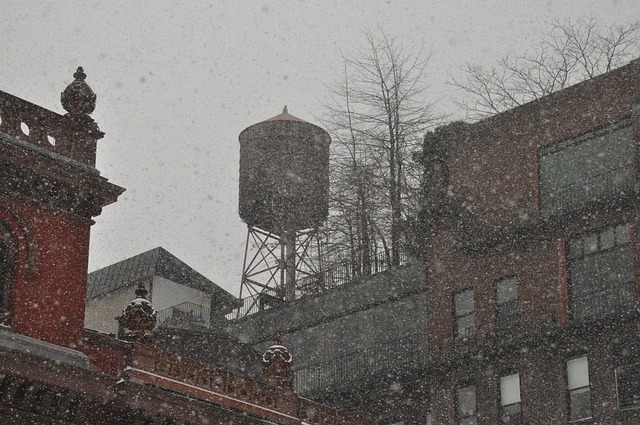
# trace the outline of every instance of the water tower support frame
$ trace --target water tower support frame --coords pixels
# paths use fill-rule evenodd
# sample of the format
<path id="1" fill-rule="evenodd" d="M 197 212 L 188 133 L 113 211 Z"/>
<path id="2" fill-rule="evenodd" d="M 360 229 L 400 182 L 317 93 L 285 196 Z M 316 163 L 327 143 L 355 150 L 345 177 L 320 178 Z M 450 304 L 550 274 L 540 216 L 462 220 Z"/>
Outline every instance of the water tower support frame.
<path id="1" fill-rule="evenodd" d="M 287 232 L 282 236 L 266 231 L 254 226 L 249 226 L 247 236 L 245 250 L 240 294 L 240 298 L 245 300 L 244 307 L 238 310 L 236 317 L 242 317 L 248 314 L 274 307 L 284 302 L 291 301 L 305 294 L 321 292 L 324 288 L 324 283 L 322 277 L 322 246 L 318 228 Z"/>

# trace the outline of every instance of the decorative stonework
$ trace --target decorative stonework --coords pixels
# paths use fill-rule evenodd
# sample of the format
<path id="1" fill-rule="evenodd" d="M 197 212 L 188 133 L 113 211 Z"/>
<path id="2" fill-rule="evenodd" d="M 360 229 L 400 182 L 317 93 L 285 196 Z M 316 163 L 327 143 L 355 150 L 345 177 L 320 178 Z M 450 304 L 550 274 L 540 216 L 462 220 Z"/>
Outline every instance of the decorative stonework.
<path id="1" fill-rule="evenodd" d="M 13 138 L 49 152 L 60 155 L 90 166 L 95 168 L 96 142 L 105 136 L 98 125 L 89 115 L 95 108 L 96 95 L 84 80 L 86 76 L 80 66 L 74 75 L 75 79 L 61 94 L 61 100 L 63 107 L 69 112 L 63 116 L 4 92 L 0 91 L 0 132 L 10 136 L 9 141 Z"/>
<path id="2" fill-rule="evenodd" d="M 157 313 L 151 302 L 146 299 L 148 292 L 142 283 L 136 288 L 136 298 L 130 302 L 128 306 L 124 309 L 123 314 L 119 319 L 120 323 L 124 328 L 124 338 L 131 340 L 144 340 L 151 336 L 151 332 L 154 328 L 156 324 L 156 319 Z"/>
<path id="3" fill-rule="evenodd" d="M 283 388 L 290 388 L 292 385 L 292 373 L 291 369 L 292 365 L 292 356 L 288 349 L 283 345 L 280 334 L 276 333 L 274 340 L 275 344 L 268 348 L 262 356 L 262 364 L 266 382 Z"/>
<path id="4" fill-rule="evenodd" d="M 77 117 L 91 114 L 94 110 L 96 105 L 96 95 L 88 84 L 85 82 L 86 76 L 82 67 L 78 67 L 76 72 L 73 75 L 75 80 L 67 86 L 65 90 L 61 94 L 61 102 L 64 109 L 73 117 Z"/>
<path id="5" fill-rule="evenodd" d="M 89 85 L 85 82 L 86 76 L 82 67 L 78 67 L 74 75 L 75 80 L 67 86 L 65 90 L 61 93 L 61 102 L 64 109 L 69 113 L 64 116 L 70 119 L 70 126 L 72 131 L 79 134 L 85 134 L 90 139 L 97 140 L 103 137 L 104 133 L 100 130 L 96 122 L 89 116 L 95 109 L 97 97 Z M 73 135 L 66 135 L 67 138 L 73 138 Z"/>

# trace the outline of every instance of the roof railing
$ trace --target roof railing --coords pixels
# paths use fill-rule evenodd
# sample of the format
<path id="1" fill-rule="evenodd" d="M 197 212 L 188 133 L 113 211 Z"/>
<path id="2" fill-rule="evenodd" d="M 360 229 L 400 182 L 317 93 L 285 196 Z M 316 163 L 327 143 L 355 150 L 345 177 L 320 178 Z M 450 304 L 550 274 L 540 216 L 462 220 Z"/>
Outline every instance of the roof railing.
<path id="1" fill-rule="evenodd" d="M 425 332 L 406 336 L 379 344 L 322 362 L 302 366 L 294 370 L 295 378 L 295 388 L 298 393 L 303 394 L 315 391 L 329 389 L 336 386 L 366 378 L 378 373 L 393 370 L 405 370 L 411 367 L 422 365 L 427 357 L 427 344 Z"/>
<path id="2" fill-rule="evenodd" d="M 157 313 L 157 325 L 163 327 L 172 327 L 185 328 L 200 327 L 209 328 L 211 325 L 211 309 L 191 302 L 184 302 L 162 310 Z"/>
<path id="3" fill-rule="evenodd" d="M 392 269 L 389 259 L 393 257 L 382 252 L 373 257 L 370 270 L 363 270 L 361 265 L 354 262 L 344 261 L 333 265 L 314 276 L 307 276 L 296 280 L 296 299 L 312 295 L 353 282 L 364 277 L 378 274 Z M 284 304 L 277 296 L 275 289 L 268 288 L 259 293 L 242 298 L 242 307 L 226 315 L 227 319 L 233 319 L 250 315 L 263 311 L 278 307 Z M 406 252 L 400 251 L 400 267 L 412 264 L 413 260 Z"/>

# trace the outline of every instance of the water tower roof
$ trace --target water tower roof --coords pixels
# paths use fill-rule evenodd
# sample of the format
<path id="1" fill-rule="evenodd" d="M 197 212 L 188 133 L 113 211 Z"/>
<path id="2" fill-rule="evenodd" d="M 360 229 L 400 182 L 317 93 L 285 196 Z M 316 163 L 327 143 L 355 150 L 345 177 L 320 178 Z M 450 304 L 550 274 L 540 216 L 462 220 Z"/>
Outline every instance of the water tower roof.
<path id="1" fill-rule="evenodd" d="M 285 105 L 281 114 L 277 115 L 266 120 L 263 122 L 276 121 L 292 121 L 305 122 L 306 124 L 306 121 L 292 115 L 288 113 L 287 106 Z"/>

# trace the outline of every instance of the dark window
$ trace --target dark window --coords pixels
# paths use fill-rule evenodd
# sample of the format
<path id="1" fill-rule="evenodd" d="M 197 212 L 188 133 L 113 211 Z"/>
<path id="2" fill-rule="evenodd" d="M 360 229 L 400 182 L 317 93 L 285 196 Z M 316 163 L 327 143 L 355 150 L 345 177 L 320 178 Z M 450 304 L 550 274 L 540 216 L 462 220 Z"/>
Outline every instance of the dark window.
<path id="1" fill-rule="evenodd" d="M 424 419 L 424 424 L 427 425 L 432 425 L 432 417 L 430 412 L 427 412 Z"/>
<path id="2" fill-rule="evenodd" d="M 0 223 L 0 323 L 6 324 L 9 322 L 10 305 L 11 281 L 14 267 L 15 247 L 13 243 L 13 239 L 8 229 Z"/>
<path id="3" fill-rule="evenodd" d="M 602 230 L 581 235 L 569 241 L 568 252 L 569 259 L 568 263 L 572 318 L 579 320 L 591 317 L 596 317 L 625 311 L 633 307 L 633 283 L 630 244 L 630 227 L 627 223 Z"/>
<path id="4" fill-rule="evenodd" d="M 474 290 L 469 289 L 454 295 L 455 332 L 456 338 L 467 338 L 471 336 L 475 333 L 475 319 L 474 296 Z"/>
<path id="5" fill-rule="evenodd" d="M 515 277 L 502 279 L 495 282 L 495 320 L 497 328 L 506 328 L 516 323 L 518 318 L 517 313 L 518 283 Z"/>
<path id="6" fill-rule="evenodd" d="M 0 238 L 0 306 L 4 304 L 4 295 L 3 291 L 5 278 L 7 274 L 7 255 L 6 248 L 2 240 Z"/>
<path id="7" fill-rule="evenodd" d="M 569 399 L 569 407 L 570 421 L 577 421 L 590 418 L 592 417 L 591 400 L 590 384 L 588 366 L 588 359 L 586 356 L 567 361 L 567 372 Z"/>
<path id="8" fill-rule="evenodd" d="M 457 412 L 459 425 L 477 425 L 477 415 L 476 392 L 475 386 L 468 386 L 457 390 Z"/>
<path id="9" fill-rule="evenodd" d="M 640 363 L 619 366 L 615 371 L 618 401 L 618 406 L 620 410 L 635 409 L 640 409 Z"/>
<path id="10" fill-rule="evenodd" d="M 548 147 L 540 151 L 539 169 L 540 177 L 540 204 L 542 213 L 548 215 L 564 210 L 580 208 L 593 202 L 606 202 L 632 193 L 634 182 L 634 146 L 631 135 L 632 131 L 628 121 Z"/>
<path id="11" fill-rule="evenodd" d="M 518 425 L 522 424 L 521 406 L 520 383 L 520 378 L 518 373 L 502 377 L 501 376 L 500 383 L 501 413 L 501 419 L 503 424 Z"/>

